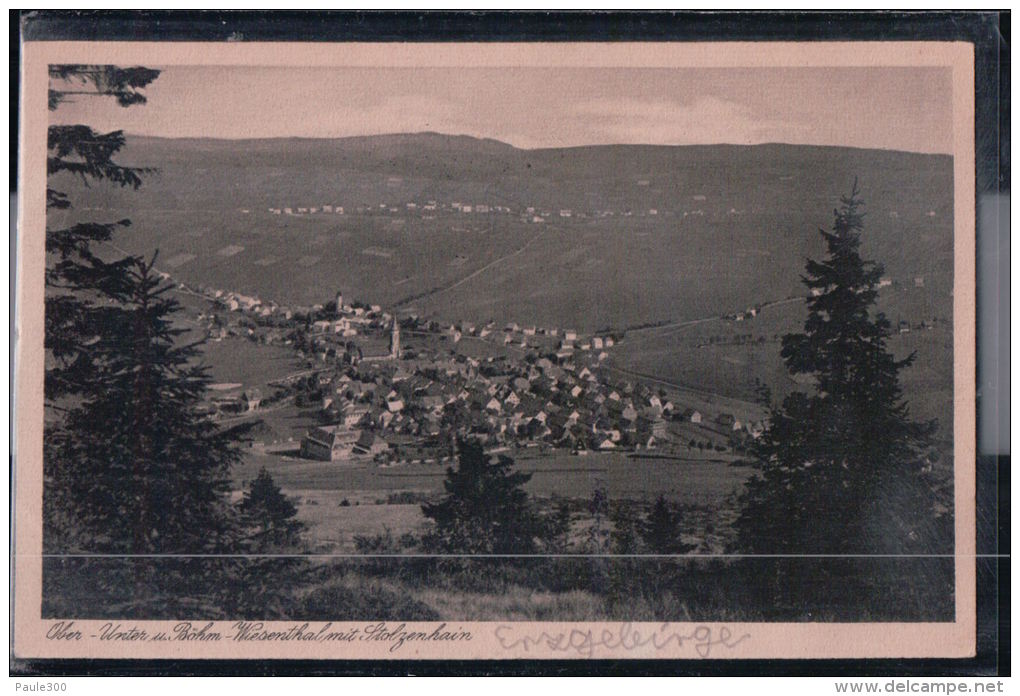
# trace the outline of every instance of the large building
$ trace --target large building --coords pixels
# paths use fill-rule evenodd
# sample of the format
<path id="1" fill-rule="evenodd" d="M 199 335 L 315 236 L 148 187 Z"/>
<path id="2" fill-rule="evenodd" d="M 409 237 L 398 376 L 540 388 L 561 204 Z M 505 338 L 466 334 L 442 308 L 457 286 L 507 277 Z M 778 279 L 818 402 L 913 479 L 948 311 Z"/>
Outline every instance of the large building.
<path id="1" fill-rule="evenodd" d="M 306 458 L 315 459 L 321 461 L 332 461 L 350 459 L 354 452 L 354 448 L 362 433 L 358 430 L 350 430 L 341 426 L 333 425 L 312 428 L 301 442 L 301 455 Z"/>

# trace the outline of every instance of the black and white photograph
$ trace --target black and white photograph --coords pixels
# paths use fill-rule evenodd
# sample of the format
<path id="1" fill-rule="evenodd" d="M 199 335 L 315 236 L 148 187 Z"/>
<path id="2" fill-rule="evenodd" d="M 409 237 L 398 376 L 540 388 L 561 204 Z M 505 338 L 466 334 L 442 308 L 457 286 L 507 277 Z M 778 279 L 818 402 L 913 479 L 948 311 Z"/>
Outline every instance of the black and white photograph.
<path id="1" fill-rule="evenodd" d="M 39 620 L 61 639 L 86 624 L 107 627 L 109 642 L 143 641 L 274 640 L 376 641 L 408 651 L 417 639 L 470 655 L 482 624 L 504 649 L 556 641 L 511 628 L 543 622 L 647 623 L 662 627 L 662 643 L 709 645 L 714 657 L 755 644 L 749 624 L 955 624 L 974 611 L 960 596 L 959 535 L 960 446 L 973 448 L 973 431 L 960 430 L 959 349 L 962 271 L 959 236 L 959 91 L 951 63 L 816 61 L 592 65 L 577 62 L 354 64 L 166 59 L 157 49 L 113 61 L 45 63 L 45 246 L 38 275 L 40 388 Z M 734 626 L 698 637 L 665 626 Z M 168 621 L 162 638 L 141 625 Z M 399 634 L 420 621 L 430 632 Z"/>

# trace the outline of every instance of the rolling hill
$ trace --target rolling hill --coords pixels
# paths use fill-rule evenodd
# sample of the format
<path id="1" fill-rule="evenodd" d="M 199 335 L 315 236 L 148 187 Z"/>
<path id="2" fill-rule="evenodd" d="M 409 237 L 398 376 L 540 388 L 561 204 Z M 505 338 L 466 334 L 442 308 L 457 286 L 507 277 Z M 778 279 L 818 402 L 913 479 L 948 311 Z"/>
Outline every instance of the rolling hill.
<path id="1" fill-rule="evenodd" d="M 79 206 L 128 212 L 136 225 L 119 240 L 133 252 L 161 248 L 163 257 L 192 253 L 196 259 L 180 265 L 178 273 L 261 293 L 289 303 L 311 302 L 336 285 L 367 299 L 390 303 L 463 278 L 541 235 L 524 252 L 425 308 L 438 311 L 467 304 L 514 319 L 627 325 L 710 313 L 795 292 L 804 257 L 821 252 L 816 229 L 831 224 L 831 210 L 858 176 L 869 211 L 864 250 L 900 281 L 926 275 L 926 298 L 902 311 L 947 313 L 952 261 L 952 162 L 948 157 L 896 152 L 785 145 L 668 147 L 624 145 L 525 151 L 494 141 L 433 133 L 324 140 L 290 139 L 239 141 L 130 138 L 121 162 L 156 169 L 137 192 L 98 187 L 79 192 Z M 545 227 L 521 225 L 515 216 L 462 215 L 426 220 L 403 206 L 427 200 L 546 209 L 554 214 Z M 326 205 L 345 206 L 347 216 L 270 216 L 269 207 Z M 559 219 L 558 210 L 615 212 L 612 218 Z M 244 248 L 234 256 L 215 258 L 216 252 L 234 244 Z M 376 209 L 372 216 L 351 215 L 359 205 Z M 287 275 L 285 285 L 267 276 Z"/>
<path id="2" fill-rule="evenodd" d="M 883 263 L 892 285 L 882 293 L 881 308 L 895 321 L 952 320 L 953 176 L 951 157 L 888 151 L 785 145 L 672 147 L 631 145 L 525 150 L 492 140 L 424 133 L 323 140 L 307 139 L 234 140 L 130 138 L 119 162 L 154 169 L 139 191 L 78 187 L 69 180 L 57 186 L 73 192 L 76 208 L 68 214 L 105 220 L 130 217 L 135 224 L 117 235 L 117 246 L 141 254 L 160 250 L 161 266 L 185 281 L 256 294 L 289 305 L 325 301 L 339 287 L 350 297 L 448 320 L 494 320 L 589 330 L 697 320 L 805 293 L 799 282 L 805 258 L 824 254 L 817 229 L 831 226 L 833 209 L 857 177 L 868 207 L 862 254 Z M 941 391 L 952 362 L 945 334 L 914 342 L 921 363 L 936 367 Z M 325 206 L 343 206 L 346 214 L 282 215 L 269 209 Z M 794 328 L 801 314 L 796 307 L 773 321 L 768 333 Z M 528 207 L 547 214 L 542 225 L 524 221 L 520 215 Z M 477 213 L 477 205 L 507 207 L 515 213 Z M 454 202 L 474 206 L 471 214 L 441 208 Z M 633 363 L 646 370 L 649 362 L 636 355 Z M 438 209 L 425 214 L 427 201 L 436 201 Z"/>

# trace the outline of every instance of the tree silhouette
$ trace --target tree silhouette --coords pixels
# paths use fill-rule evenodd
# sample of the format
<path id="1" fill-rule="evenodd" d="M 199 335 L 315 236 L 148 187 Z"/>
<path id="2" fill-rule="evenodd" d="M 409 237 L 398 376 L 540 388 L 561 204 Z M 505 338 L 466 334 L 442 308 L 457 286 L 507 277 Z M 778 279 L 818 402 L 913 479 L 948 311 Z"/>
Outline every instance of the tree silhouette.
<path id="1" fill-rule="evenodd" d="M 121 67 L 110 65 L 61 64 L 49 66 L 50 85 L 48 100 L 49 109 L 53 110 L 66 101 L 73 101 L 76 96 L 100 96 L 113 97 L 121 107 L 147 103 L 143 90 L 160 75 L 160 71 L 142 67 Z"/>
<path id="2" fill-rule="evenodd" d="M 111 313 L 109 307 L 98 303 L 96 293 L 125 291 L 127 269 L 135 262 L 128 258 L 107 262 L 94 253 L 96 244 L 110 241 L 115 229 L 130 226 L 130 220 L 123 219 L 111 222 L 77 222 L 64 227 L 46 227 L 47 270 L 45 275 L 47 290 L 45 321 L 45 342 L 53 360 L 46 373 L 45 397 L 51 406 L 59 399 L 80 392 L 93 377 L 93 355 L 89 348 L 90 342 L 105 330 Z M 114 159 L 125 143 L 122 131 L 100 133 L 85 125 L 53 125 L 48 128 L 47 171 L 51 184 L 46 193 L 48 217 L 67 216 L 73 202 L 65 192 L 52 187 L 57 182 L 71 183 L 74 178 L 86 185 L 105 181 L 122 187 L 139 188 L 146 169 L 121 166 Z M 109 66 L 55 65 L 48 68 L 51 80 L 49 107 L 53 111 L 73 94 L 114 98 L 123 106 L 145 103 L 141 90 L 158 77 L 159 71 L 142 68 L 123 69 Z M 61 88 L 68 85 L 82 87 L 78 89 Z"/>
<path id="3" fill-rule="evenodd" d="M 771 412 L 768 427 L 751 449 L 759 472 L 747 485 L 737 529 L 741 551 L 753 553 L 830 554 L 897 553 L 917 552 L 931 524 L 933 495 L 922 474 L 924 448 L 928 446 L 936 424 L 912 422 L 899 382 L 899 373 L 914 362 L 914 354 L 898 361 L 886 346 L 892 327 L 883 314 L 872 312 L 883 267 L 861 258 L 859 251 L 864 216 L 856 180 L 850 196 L 841 199 L 832 232 L 821 231 L 829 253 L 824 261 L 808 260 L 803 283 L 812 291 L 803 333 L 783 336 L 781 356 L 791 374 L 811 375 L 816 383 L 813 393 L 792 392 Z"/>
<path id="4" fill-rule="evenodd" d="M 130 293 L 130 271 L 141 263 L 139 258 L 121 258 L 109 262 L 95 254 L 95 245 L 109 241 L 117 228 L 131 225 L 128 219 L 111 222 L 71 222 L 67 226 L 51 225 L 54 219 L 71 217 L 72 197 L 52 186 L 73 183 L 75 178 L 84 184 L 106 181 L 123 187 L 139 188 L 144 170 L 120 165 L 113 159 L 124 144 L 123 132 L 99 133 L 85 125 L 53 125 L 48 128 L 47 191 L 45 342 L 48 356 L 43 393 L 47 409 L 44 461 L 44 545 L 52 550 L 66 545 L 82 534 L 77 517 L 79 499 L 88 509 L 90 502 L 78 496 L 66 498 L 74 490 L 63 480 L 58 451 L 57 442 L 73 438 L 75 424 L 67 419 L 67 404 L 80 403 L 90 391 L 94 391 L 111 353 L 109 342 L 125 324 L 124 310 L 113 299 Z M 112 66 L 54 65 L 49 67 L 50 85 L 49 107 L 51 111 L 74 95 L 97 97 L 115 97 L 122 106 L 145 102 L 141 92 L 160 72 L 142 68 L 121 70 Z M 102 422 L 79 424 L 91 431 L 102 426 Z"/>
<path id="5" fill-rule="evenodd" d="M 652 507 L 639 529 L 640 536 L 649 552 L 656 554 L 684 554 L 697 547 L 681 542 L 681 519 L 679 514 L 667 500 L 664 495 L 660 495 Z"/>
<path id="6" fill-rule="evenodd" d="M 556 554 L 568 553 L 570 546 L 570 537 L 572 517 L 569 505 L 566 500 L 558 500 L 554 497 L 552 511 L 544 516 L 542 520 L 544 527 L 542 535 L 542 547 L 545 552 Z"/>
<path id="7" fill-rule="evenodd" d="M 629 501 L 620 501 L 612 510 L 610 517 L 613 527 L 610 537 L 611 549 L 612 553 L 622 555 L 633 554 L 639 552 L 640 536 L 640 521 Z"/>
<path id="8" fill-rule="evenodd" d="M 46 435 L 44 439 L 44 547 L 51 551 L 99 554 L 99 559 L 62 556 L 44 560 L 44 610 L 58 616 L 81 611 L 142 617 L 194 615 L 217 617 L 251 613 L 252 600 L 260 610 L 272 615 L 287 587 L 265 564 L 223 555 L 246 550 L 240 512 L 229 503 L 230 468 L 241 459 L 232 435 L 219 428 L 200 407 L 211 379 L 198 363 L 200 342 L 189 342 L 174 320 L 181 306 L 167 294 L 173 289 L 154 268 L 155 259 L 96 252 L 127 220 L 105 223 L 70 221 L 72 198 L 63 191 L 69 185 L 102 182 L 138 189 L 147 170 L 121 166 L 114 159 L 125 143 L 122 132 L 100 133 L 82 124 L 49 128 L 46 300 Z M 144 103 L 143 89 L 160 74 L 155 70 L 106 66 L 51 66 L 50 109 L 76 97 L 114 98 L 121 106 Z"/>
<path id="9" fill-rule="evenodd" d="M 286 497 L 266 469 L 262 467 L 241 500 L 239 507 L 247 533 L 247 543 L 257 552 L 261 552 L 284 549 L 292 549 L 300 543 L 300 535 L 306 525 L 295 519 L 298 510 L 291 500 Z"/>
<path id="10" fill-rule="evenodd" d="M 88 347 L 92 361 L 91 380 L 81 386 L 76 405 L 67 409 L 62 427 L 53 433 L 48 484 L 55 504 L 61 509 L 73 510 L 81 547 L 91 551 L 136 554 L 216 552 L 232 548 L 235 541 L 235 520 L 227 500 L 229 467 L 240 459 L 232 439 L 197 409 L 211 380 L 205 367 L 195 364 L 199 344 L 181 342 L 185 330 L 173 327 L 172 320 L 180 305 L 166 294 L 172 288 L 153 273 L 152 264 L 129 258 L 121 290 L 104 293 L 110 306 L 104 321 L 104 329 Z"/>
<path id="11" fill-rule="evenodd" d="M 426 549 L 466 554 L 527 554 L 534 553 L 544 525 L 534 511 L 523 487 L 531 478 L 530 474 L 512 471 L 513 459 L 500 455 L 494 462 L 485 454 L 482 445 L 476 440 L 460 439 L 458 443 L 458 469 L 449 467 L 444 485 L 447 495 L 440 503 L 422 505 L 423 514 L 435 524 L 422 541 Z"/>

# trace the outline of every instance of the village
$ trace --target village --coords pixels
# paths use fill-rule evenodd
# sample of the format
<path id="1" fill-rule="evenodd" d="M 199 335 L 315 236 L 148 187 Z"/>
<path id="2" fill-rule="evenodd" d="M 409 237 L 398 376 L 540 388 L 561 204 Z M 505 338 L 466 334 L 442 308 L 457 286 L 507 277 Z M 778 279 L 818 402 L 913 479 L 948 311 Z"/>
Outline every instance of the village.
<path id="1" fill-rule="evenodd" d="M 438 214 L 477 216 L 504 215 L 517 217 L 521 222 L 532 224 L 542 224 L 550 220 L 564 221 L 620 217 L 691 216 L 705 216 L 705 210 L 701 207 L 695 207 L 690 210 L 661 210 L 655 207 L 618 210 L 606 209 L 580 210 L 532 205 L 510 206 L 489 202 L 468 202 L 454 201 L 444 202 L 433 199 L 403 202 L 351 205 L 326 204 L 299 206 L 271 206 L 266 209 L 270 215 L 325 218 L 355 214 L 360 216 L 377 214 L 390 215 L 418 216 L 423 220 L 434 220 Z M 705 195 L 695 195 L 691 198 L 695 203 L 707 201 Z M 744 212 L 731 208 L 728 215 L 740 215 Z M 649 180 L 640 180 L 635 183 L 639 186 L 648 186 Z M 250 213 L 251 209 L 242 209 L 241 213 Z"/>
<path id="2" fill-rule="evenodd" d="M 712 201 L 703 193 L 682 197 L 690 203 L 673 209 L 654 207 L 627 207 L 622 209 L 598 208 L 586 210 L 536 205 L 523 205 L 513 206 L 492 202 L 441 201 L 433 199 L 343 205 L 336 203 L 323 203 L 316 205 L 301 205 L 271 206 L 265 209 L 270 215 L 325 219 L 341 216 L 399 215 L 405 218 L 417 217 L 423 220 L 435 220 L 439 215 L 468 216 L 511 216 L 526 224 L 543 224 L 549 221 L 563 223 L 578 220 L 598 220 L 612 218 L 642 218 L 673 217 L 682 220 L 689 217 L 703 218 L 718 206 L 718 202 Z M 747 214 L 747 210 L 724 206 L 716 212 L 730 218 L 738 218 Z M 400 177 L 391 177 L 386 183 L 390 188 L 404 184 Z M 650 179 L 639 179 L 631 183 L 638 187 L 650 187 Z M 899 211 L 890 210 L 887 214 L 890 219 L 899 220 Z M 933 209 L 924 213 L 926 218 L 934 218 L 938 215 Z M 243 214 L 251 214 L 251 209 L 240 209 Z"/>
<path id="3" fill-rule="evenodd" d="M 252 438 L 251 447 L 306 459 L 362 466 L 372 462 L 385 467 L 414 462 L 429 463 L 450 459 L 458 436 L 479 438 L 490 451 L 527 448 L 553 449 L 579 456 L 592 452 L 652 450 L 667 457 L 739 456 L 764 432 L 766 413 L 762 406 L 748 402 L 699 398 L 623 374 L 610 366 L 610 351 L 625 337 L 625 331 L 605 331 L 587 335 L 568 328 L 461 322 L 445 324 L 410 314 L 398 314 L 359 301 L 347 303 L 341 291 L 327 303 L 290 307 L 238 292 L 183 284 L 162 273 L 181 292 L 203 300 L 206 308 L 194 317 L 210 342 L 244 339 L 258 345 L 285 347 L 304 368 L 264 384 L 215 383 L 203 408 L 207 414 L 232 426 L 290 405 L 313 415 L 302 438 Z M 729 324 L 754 320 L 764 307 L 799 298 L 758 304 L 717 318 Z M 727 334 L 706 342 L 743 344 L 753 340 L 751 334 Z M 898 332 L 931 328 L 933 322 L 899 322 Z M 895 285 L 885 277 L 879 287 Z M 757 340 L 779 340 L 777 335 Z"/>
<path id="4" fill-rule="evenodd" d="M 210 341 L 241 340 L 289 348 L 305 368 L 265 384 L 214 383 L 203 409 L 230 427 L 257 419 L 275 409 L 290 407 L 315 415 L 300 441 L 253 439 L 251 446 L 260 451 L 275 451 L 305 459 L 363 466 L 371 462 L 385 467 L 415 462 L 431 463 L 452 457 L 457 436 L 478 438 L 491 451 L 526 448 L 554 449 L 580 456 L 597 451 L 718 454 L 742 452 L 764 430 L 764 411 L 751 405 L 742 412 L 712 411 L 681 402 L 679 395 L 619 376 L 606 366 L 610 351 L 623 335 L 610 333 L 588 335 L 562 328 L 468 323 L 441 324 L 411 315 L 398 317 L 379 306 L 347 301 L 339 291 L 331 302 L 307 307 L 287 307 L 239 293 L 178 284 L 177 290 L 206 300 L 207 308 L 194 317 Z"/>

